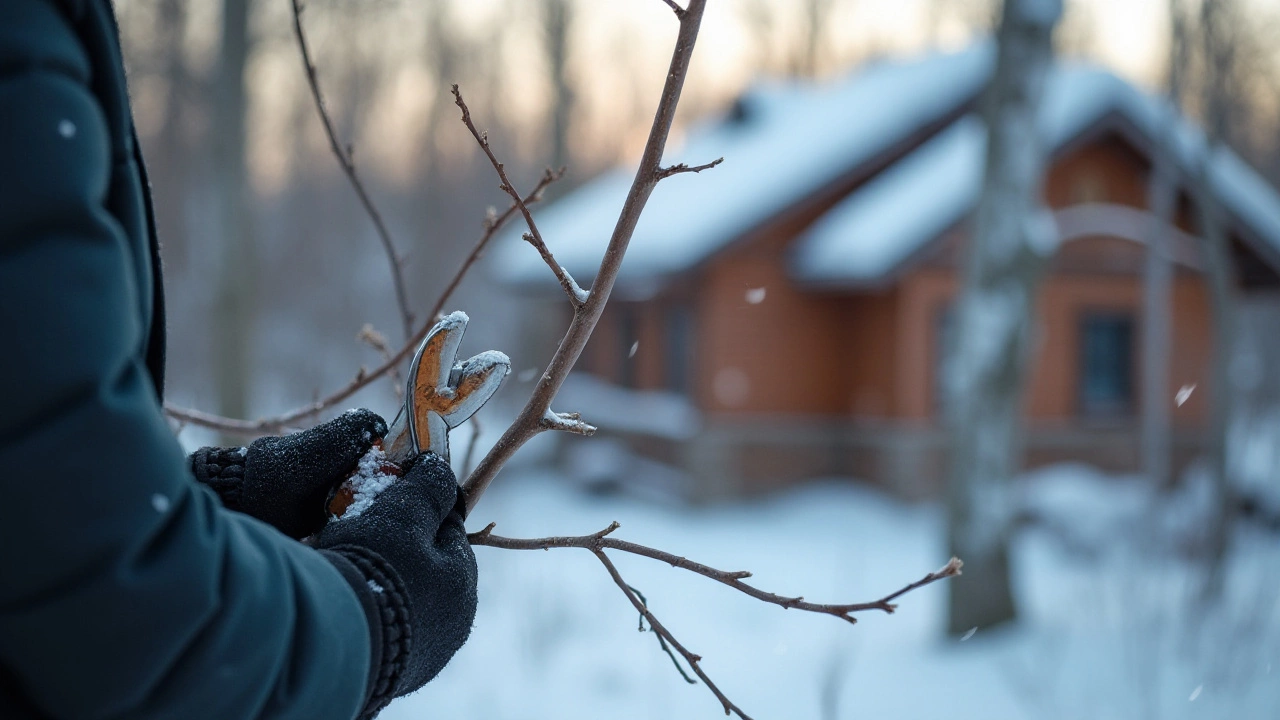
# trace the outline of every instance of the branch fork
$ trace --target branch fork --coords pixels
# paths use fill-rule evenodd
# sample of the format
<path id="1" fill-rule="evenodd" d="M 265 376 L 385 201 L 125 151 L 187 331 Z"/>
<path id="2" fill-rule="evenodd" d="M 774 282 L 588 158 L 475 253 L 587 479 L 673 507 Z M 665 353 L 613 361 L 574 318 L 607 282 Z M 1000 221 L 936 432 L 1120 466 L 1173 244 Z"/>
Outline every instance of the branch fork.
<path id="1" fill-rule="evenodd" d="M 838 617 L 852 624 L 858 622 L 852 613 L 876 610 L 892 614 L 897 607 L 892 601 L 908 593 L 943 579 L 960 575 L 963 562 L 953 557 L 945 566 L 892 593 L 872 602 L 844 604 L 821 604 L 804 601 L 802 597 L 787 597 L 767 592 L 741 582 L 752 575 L 747 571 L 723 571 L 661 550 L 610 537 L 621 526 L 615 520 L 602 530 L 583 536 L 558 536 L 528 539 L 507 538 L 493 534 L 496 523 L 490 523 L 482 530 L 467 536 L 471 545 L 516 550 L 548 550 L 554 548 L 578 548 L 591 551 L 604 566 L 616 584 L 658 637 L 663 650 L 671 654 L 668 645 L 681 655 L 689 666 L 721 703 L 726 715 L 734 713 L 745 720 L 751 720 L 740 708 L 730 701 L 700 667 L 702 657 L 686 649 L 653 614 L 643 596 L 625 581 L 605 551 L 614 550 L 650 558 L 722 583 L 760 600 L 788 609 L 795 609 Z M 683 670 L 672 655 L 673 661 L 684 676 Z"/>

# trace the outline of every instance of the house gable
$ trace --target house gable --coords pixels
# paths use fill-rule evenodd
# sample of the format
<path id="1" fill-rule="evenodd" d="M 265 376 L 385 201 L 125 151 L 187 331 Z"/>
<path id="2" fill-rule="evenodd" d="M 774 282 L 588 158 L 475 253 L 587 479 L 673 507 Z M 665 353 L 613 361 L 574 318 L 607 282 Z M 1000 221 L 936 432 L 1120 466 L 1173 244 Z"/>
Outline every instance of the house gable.
<path id="1" fill-rule="evenodd" d="M 981 192 L 986 140 L 985 124 L 972 114 L 957 121 L 838 203 L 797 241 L 791 263 L 796 280 L 814 287 L 845 288 L 884 286 L 933 252 L 933 245 L 947 237 L 969 217 Z M 1108 73 L 1092 68 L 1064 65 L 1054 69 L 1039 126 L 1056 162 L 1101 139 L 1124 140 L 1126 146 L 1112 156 L 1135 155 L 1148 165 L 1156 134 L 1174 130 L 1176 168 L 1184 188 L 1204 157 L 1203 135 L 1165 106 Z M 1209 159 L 1209 185 L 1230 216 L 1231 228 L 1254 283 L 1267 281 L 1265 268 L 1280 269 L 1280 196 L 1225 147 Z M 1090 190 L 1086 177 L 1064 192 L 1046 186 L 1046 199 L 1055 207 L 1069 206 L 1092 195 L 1100 197 L 1109 181 L 1107 172 L 1099 171 Z M 1131 184 L 1114 199 L 1120 204 L 1145 208 L 1145 175 L 1140 184 Z"/>

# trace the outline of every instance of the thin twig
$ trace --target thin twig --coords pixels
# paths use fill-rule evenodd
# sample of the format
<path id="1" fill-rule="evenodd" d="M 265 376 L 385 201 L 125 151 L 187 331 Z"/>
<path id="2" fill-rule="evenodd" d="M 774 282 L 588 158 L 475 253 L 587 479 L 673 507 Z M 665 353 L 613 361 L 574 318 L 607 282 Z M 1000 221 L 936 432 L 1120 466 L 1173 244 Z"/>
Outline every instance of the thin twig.
<path id="1" fill-rule="evenodd" d="M 683 19 L 686 12 L 686 10 L 674 2 L 674 0 L 663 0 L 664 3 L 670 7 L 678 19 Z"/>
<path id="2" fill-rule="evenodd" d="M 316 67 L 312 61 L 301 18 L 303 8 L 300 0 L 291 0 L 294 30 L 312 96 L 334 154 L 373 223 L 389 262 L 396 298 L 402 321 L 404 338 L 412 336 L 414 320 L 404 281 L 400 257 L 396 250 L 388 229 L 365 188 L 357 172 L 351 147 L 343 145 L 339 140 L 333 123 L 329 115 L 319 86 Z"/>
<path id="3" fill-rule="evenodd" d="M 468 537 L 473 544 L 517 550 L 528 550 L 558 548 L 611 549 L 650 558 L 722 583 L 756 599 L 788 609 L 795 609 L 834 616 L 853 624 L 857 622 L 852 613 L 876 610 L 891 614 L 897 607 L 891 602 L 906 593 L 945 578 L 959 575 L 962 567 L 960 560 L 953 558 L 946 566 L 891 594 L 871 602 L 840 604 L 813 603 L 798 597 L 784 596 L 764 591 L 742 581 L 752 575 L 747 571 L 723 571 L 661 550 L 608 536 L 620 526 L 616 522 L 599 532 L 583 536 L 559 536 L 528 539 L 516 539 L 493 535 L 491 526 Z"/>
<path id="4" fill-rule="evenodd" d="M 638 622 L 638 632 L 644 632 L 649 631 L 654 633 L 662 650 L 668 655 L 678 672 L 687 684 L 697 684 L 696 680 L 690 678 L 661 634 L 657 633 L 652 627 L 646 628 L 644 624 L 644 615 L 640 614 Z M 633 586 L 628 584 L 627 586 L 640 600 L 647 609 L 648 605 L 647 599 L 642 592 Z"/>
<path id="5" fill-rule="evenodd" d="M 164 408 L 167 415 L 180 421 L 225 432 L 249 436 L 282 432 L 341 403 L 371 383 L 393 371 L 414 352 L 464 277 L 482 254 L 490 241 L 518 209 L 513 203 L 507 210 L 495 217 L 485 218 L 482 234 L 447 286 L 442 292 L 427 317 L 428 321 L 385 363 L 372 371 L 360 370 L 351 382 L 325 397 L 277 416 L 263 418 L 253 421 L 231 418 L 197 410 L 165 404 Z M 548 169 L 533 190 L 523 198 L 526 205 L 539 201 L 547 186 L 562 177 L 564 170 L 553 172 Z"/>
<path id="6" fill-rule="evenodd" d="M 653 631 L 661 637 L 665 638 L 675 650 L 681 654 L 694 672 L 721 703 L 726 716 L 735 713 L 743 720 L 752 719 L 727 697 L 701 668 L 699 663 L 702 658 L 686 649 L 673 635 L 632 592 L 613 563 L 602 550 L 592 550 L 593 553 L 605 567 L 616 584 L 636 609 L 649 623 Z"/>
<path id="7" fill-rule="evenodd" d="M 685 163 L 680 163 L 676 165 L 664 168 L 659 172 L 659 179 L 664 179 L 673 175 L 684 173 L 700 173 L 701 171 L 713 168 L 719 165 L 725 160 L 722 156 L 714 161 L 700 165 L 690 167 Z"/>
<path id="8" fill-rule="evenodd" d="M 791 608 L 838 617 L 851 623 L 857 623 L 850 613 L 874 610 L 893 613 L 896 607 L 891 601 L 905 594 L 945 578 L 961 575 L 962 562 L 954 557 L 942 568 L 876 601 L 845 604 L 819 604 L 766 592 L 742 582 L 751 573 L 744 571 L 723 571 L 656 549 L 608 537 L 621 526 L 615 521 L 603 530 L 584 536 L 560 536 L 529 539 L 516 539 L 493 535 L 494 523 L 467 537 L 471 545 L 516 550 L 547 550 L 553 548 L 577 548 L 589 550 L 603 563 L 616 583 L 656 633 L 685 658 L 690 667 L 717 697 L 728 715 L 731 711 L 746 719 L 750 719 L 721 692 L 702 670 L 699 664 L 701 657 L 689 652 L 653 615 L 647 606 L 647 601 L 629 586 L 606 555 L 604 550 L 616 550 L 655 559 L 725 584 L 755 598 L 787 609 Z"/>
<path id="9" fill-rule="evenodd" d="M 598 428 L 583 421 L 579 413 L 559 413 L 548 410 L 542 421 L 543 429 L 560 431 L 585 436 L 592 436 Z"/>
<path id="10" fill-rule="evenodd" d="M 466 509 L 470 511 L 501 468 L 524 443 L 546 429 L 545 418 L 553 400 L 580 356 L 602 314 L 620 270 L 622 261 L 641 214 L 662 172 L 661 160 L 687 73 L 707 0 L 690 0 L 688 8 L 678 15 L 680 26 L 664 86 L 638 169 L 585 302 L 575 308 L 574 316 L 556 351 L 528 401 L 518 416 L 463 484 Z"/>
<path id="11" fill-rule="evenodd" d="M 358 335 L 358 339 L 368 344 L 380 353 L 384 361 L 390 360 L 393 355 L 391 348 L 385 336 L 374 328 L 372 324 L 366 323 Z M 397 367 L 388 374 L 398 401 L 403 404 L 405 389 L 404 382 Z"/>
<path id="12" fill-rule="evenodd" d="M 472 463 L 481 433 L 482 427 L 478 420 L 478 416 L 473 416 L 469 421 L 472 430 L 472 434 L 470 438 L 466 449 L 461 467 L 462 473 L 462 477 L 466 477 L 469 473 L 472 467 Z"/>
<path id="13" fill-rule="evenodd" d="M 456 105 L 460 108 L 462 121 L 490 161 L 500 180 L 500 189 L 511 197 L 523 216 L 530 230 L 521 237 L 535 248 L 561 284 L 575 310 L 579 308 L 586 302 L 588 295 L 570 275 L 564 267 L 557 263 L 542 237 L 530 211 L 510 182 L 503 164 L 496 157 L 491 148 L 487 135 L 478 130 L 472 120 L 469 108 L 462 96 L 458 84 L 452 84 L 452 90 Z"/>

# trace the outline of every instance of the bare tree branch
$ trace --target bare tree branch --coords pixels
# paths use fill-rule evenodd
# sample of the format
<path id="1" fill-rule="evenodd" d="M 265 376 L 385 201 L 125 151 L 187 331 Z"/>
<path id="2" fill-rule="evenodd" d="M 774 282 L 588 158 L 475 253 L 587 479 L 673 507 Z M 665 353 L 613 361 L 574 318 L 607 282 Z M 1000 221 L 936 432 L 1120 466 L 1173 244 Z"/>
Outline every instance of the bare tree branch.
<path id="1" fill-rule="evenodd" d="M 676 165 L 663 168 L 659 173 L 659 180 L 664 179 L 673 175 L 684 173 L 699 173 L 704 170 L 714 168 L 723 162 L 725 158 L 721 157 L 711 162 L 691 167 L 684 163 L 680 163 Z"/>
<path id="2" fill-rule="evenodd" d="M 663 0 L 664 3 L 670 7 L 678 19 L 683 20 L 687 11 L 674 2 L 674 0 Z"/>
<path id="3" fill-rule="evenodd" d="M 523 216 L 530 231 L 521 237 L 535 248 L 556 277 L 565 291 L 575 311 L 586 302 L 587 294 L 560 264 L 556 262 L 540 233 L 529 209 L 511 184 L 505 172 L 504 165 L 495 156 L 488 141 L 487 133 L 481 133 L 472 122 L 470 111 L 461 94 L 458 85 L 454 84 L 451 89 L 454 96 L 456 105 L 460 108 L 462 121 L 489 159 L 500 179 L 500 189 L 511 197 Z"/>
<path id="4" fill-rule="evenodd" d="M 837 617 L 853 624 L 857 621 L 851 613 L 876 610 L 892 614 L 896 608 L 892 601 L 910 592 L 943 579 L 960 575 L 963 563 L 954 557 L 942 568 L 892 593 L 872 602 L 842 604 L 821 604 L 808 602 L 799 597 L 787 597 L 761 590 L 743 582 L 752 573 L 745 571 L 724 571 L 657 549 L 608 537 L 621 526 L 614 522 L 603 530 L 584 536 L 560 536 L 529 539 L 514 539 L 493 534 L 494 522 L 467 537 L 471 545 L 514 550 L 547 550 L 553 548 L 578 548 L 590 551 L 602 562 L 615 582 L 657 634 L 679 652 L 690 666 L 720 701 L 727 715 L 732 712 L 747 720 L 748 716 L 725 696 L 702 670 L 699 664 L 701 657 L 688 651 L 653 615 L 644 599 L 625 582 L 604 551 L 616 550 L 654 559 L 727 585 L 754 598 L 788 609 L 792 608 Z"/>
<path id="5" fill-rule="evenodd" d="M 697 684 L 697 681 L 689 677 L 662 635 L 658 633 L 652 627 L 646 628 L 644 624 L 644 615 L 640 615 L 638 622 L 638 632 L 653 632 L 658 641 L 660 647 L 667 656 L 671 659 L 674 666 L 687 684 Z M 628 584 L 627 586 L 640 600 L 647 608 L 648 602 L 645 596 L 636 588 Z"/>
<path id="6" fill-rule="evenodd" d="M 309 84 L 310 90 L 334 154 L 374 225 L 389 262 L 394 288 L 403 326 L 403 334 L 406 339 L 413 334 L 414 316 L 411 310 L 404 281 L 400 257 L 396 250 L 387 227 L 367 192 L 357 172 L 351 148 L 343 146 L 338 139 L 334 125 L 328 113 L 318 82 L 317 71 L 311 57 L 301 19 L 303 8 L 300 0 L 291 0 L 294 29 Z"/>
<path id="7" fill-rule="evenodd" d="M 529 539 L 515 539 L 494 535 L 492 524 L 481 531 L 470 535 L 469 540 L 474 544 L 517 550 L 526 550 L 559 548 L 610 549 L 647 557 L 719 582 L 759 600 L 782 607 L 835 616 L 853 624 L 857 622 L 852 613 L 876 610 L 892 614 L 897 607 L 891 602 L 906 593 L 944 578 L 960 575 L 962 562 L 955 558 L 942 568 L 892 594 L 871 602 L 844 604 L 823 604 L 806 601 L 801 597 L 790 597 L 767 592 L 742 581 L 752 575 L 747 571 L 723 571 L 664 551 L 607 536 L 620 527 L 615 521 L 602 531 L 585 536 L 560 536 Z"/>
<path id="8" fill-rule="evenodd" d="M 423 325 L 387 362 L 372 371 L 360 370 L 351 382 L 323 398 L 280 415 L 251 421 L 226 417 L 197 410 L 179 407 L 166 403 L 164 408 L 167 415 L 182 422 L 227 432 L 250 436 L 282 432 L 298 426 L 305 421 L 344 401 L 371 383 L 393 371 L 414 352 L 464 277 L 482 254 L 492 238 L 516 212 L 517 208 L 514 203 L 500 215 L 485 218 L 482 234 L 437 300 Z M 547 186 L 562 177 L 564 170 L 546 171 L 536 186 L 524 199 L 526 206 L 540 200 Z"/>
<path id="9" fill-rule="evenodd" d="M 467 512 L 471 510 L 501 468 L 524 443 L 545 429 L 544 420 L 552 402 L 586 345 L 602 313 L 610 295 L 630 240 L 649 197 L 662 176 L 661 160 L 687 73 L 707 0 L 690 0 L 687 10 L 678 14 L 680 26 L 662 93 L 636 175 L 621 209 L 619 217 L 586 300 L 575 308 L 574 316 L 565 335 L 528 401 L 515 420 L 463 484 Z"/>

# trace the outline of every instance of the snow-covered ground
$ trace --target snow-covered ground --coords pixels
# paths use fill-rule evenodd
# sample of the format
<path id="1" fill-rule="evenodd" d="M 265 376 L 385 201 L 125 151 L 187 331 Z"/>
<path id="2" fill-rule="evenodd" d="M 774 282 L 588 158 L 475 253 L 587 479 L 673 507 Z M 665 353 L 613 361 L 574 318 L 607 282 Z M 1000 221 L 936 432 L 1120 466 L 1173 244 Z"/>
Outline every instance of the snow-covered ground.
<path id="1" fill-rule="evenodd" d="M 1174 539 L 1195 522 L 1195 492 L 1161 502 L 1134 479 L 1104 477 L 1082 467 L 1060 466 L 1024 478 L 1022 500 L 1044 522 L 1017 534 L 1013 561 L 1022 618 L 1006 630 L 978 631 L 964 643 L 942 637 L 945 589 L 936 584 L 904 598 L 896 615 L 866 613 L 858 625 L 763 604 L 709 580 L 645 559 L 613 554 L 626 580 L 646 594 L 653 612 L 702 660 L 704 669 L 737 704 L 757 719 L 930 718 L 1280 718 L 1280 537 L 1244 528 L 1237 533 L 1225 602 L 1213 609 L 1195 605 L 1198 573 Z M 708 718 L 720 716 L 719 704 L 704 687 L 684 684 L 651 633 L 638 633 L 636 614 L 593 556 L 578 549 L 526 552 L 477 548 L 481 571 L 480 608 L 472 638 L 441 676 L 418 693 L 393 703 L 381 717 L 389 720 L 449 717 L 485 719 Z M 628 498 L 587 496 L 535 469 L 523 468 L 501 478 L 468 523 L 477 529 L 493 519 L 499 534 L 521 537 L 592 532 L 617 519 L 623 526 L 615 536 L 666 549 L 721 568 L 751 570 L 759 587 L 819 601 L 872 600 L 943 565 L 947 559 L 940 507 L 904 505 L 851 482 L 831 479 L 758 501 L 684 510 Z"/>

